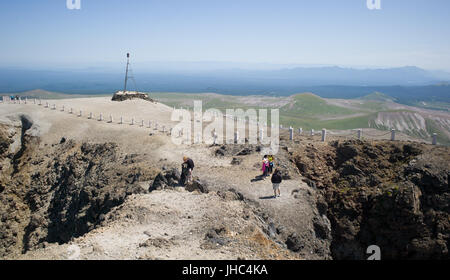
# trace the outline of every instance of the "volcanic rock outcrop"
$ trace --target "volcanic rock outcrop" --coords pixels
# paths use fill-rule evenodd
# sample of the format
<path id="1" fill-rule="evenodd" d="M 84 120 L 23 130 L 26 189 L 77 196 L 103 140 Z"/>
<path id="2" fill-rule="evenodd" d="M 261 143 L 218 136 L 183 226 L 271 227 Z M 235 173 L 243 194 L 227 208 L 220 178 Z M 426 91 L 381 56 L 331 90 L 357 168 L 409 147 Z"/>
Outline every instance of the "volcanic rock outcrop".
<path id="1" fill-rule="evenodd" d="M 366 255 L 366 248 L 371 245 L 380 246 L 382 258 L 387 259 L 449 259 L 450 233 L 450 190 L 448 180 L 450 172 L 450 153 L 448 147 L 440 147 L 411 143 L 386 142 L 336 141 L 325 145 L 318 146 L 310 144 L 297 150 L 294 156 L 296 164 L 308 184 L 321 190 L 322 197 L 318 203 L 318 209 L 331 220 L 332 238 L 331 251 L 334 259 L 364 259 Z"/>
<path id="2" fill-rule="evenodd" d="M 60 141 L 52 145 L 40 145 L 39 137 L 32 135 L 33 123 L 26 117 L 21 117 L 21 124 L 14 126 L 0 125 L 0 229 L 0 256 L 23 253 L 32 248 L 41 247 L 53 242 L 64 243 L 95 228 L 109 210 L 122 203 L 128 195 L 145 192 L 138 182 L 154 177 L 154 170 L 138 158 L 131 163 L 119 151 L 116 144 L 110 143 L 97 144 L 77 143 L 70 140 Z"/>

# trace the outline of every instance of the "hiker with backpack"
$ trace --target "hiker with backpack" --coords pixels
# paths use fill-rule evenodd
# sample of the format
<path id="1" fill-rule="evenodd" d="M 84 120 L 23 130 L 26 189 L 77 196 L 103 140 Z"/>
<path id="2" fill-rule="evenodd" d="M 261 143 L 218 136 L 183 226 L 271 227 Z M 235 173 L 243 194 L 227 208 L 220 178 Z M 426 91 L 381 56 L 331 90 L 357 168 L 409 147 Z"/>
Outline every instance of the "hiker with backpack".
<path id="1" fill-rule="evenodd" d="M 278 195 L 279 198 L 281 196 L 280 189 L 280 185 L 282 181 L 282 179 L 281 172 L 278 170 L 280 169 L 275 169 L 275 170 L 272 176 L 271 181 L 273 185 L 274 197 L 275 199 Z"/>

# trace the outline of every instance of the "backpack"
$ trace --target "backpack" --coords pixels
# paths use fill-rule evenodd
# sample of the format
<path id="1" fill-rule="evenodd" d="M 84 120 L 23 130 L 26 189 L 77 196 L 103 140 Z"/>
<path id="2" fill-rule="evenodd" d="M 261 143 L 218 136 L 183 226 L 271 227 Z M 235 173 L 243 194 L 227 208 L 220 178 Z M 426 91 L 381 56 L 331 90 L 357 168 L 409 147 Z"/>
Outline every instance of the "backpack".
<path id="1" fill-rule="evenodd" d="M 281 173 L 275 173 L 272 175 L 271 182 L 274 183 L 278 184 L 282 182 L 282 178 L 280 174 Z"/>
<path id="2" fill-rule="evenodd" d="M 189 158 L 187 161 L 187 163 L 190 169 L 194 169 L 195 166 L 193 160 Z"/>

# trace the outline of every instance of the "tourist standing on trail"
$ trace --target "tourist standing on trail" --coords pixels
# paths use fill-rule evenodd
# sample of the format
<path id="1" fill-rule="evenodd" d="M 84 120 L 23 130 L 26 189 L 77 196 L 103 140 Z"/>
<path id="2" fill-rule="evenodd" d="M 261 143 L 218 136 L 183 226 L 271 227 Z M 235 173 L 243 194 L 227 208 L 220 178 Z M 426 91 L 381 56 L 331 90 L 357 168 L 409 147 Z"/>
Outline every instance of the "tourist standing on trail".
<path id="1" fill-rule="evenodd" d="M 269 162 L 266 154 L 263 158 L 262 164 L 263 178 L 264 180 L 268 175 L 269 177 L 268 173 L 269 167 Z"/>
<path id="2" fill-rule="evenodd" d="M 274 159 L 273 155 L 269 155 L 268 157 L 269 165 L 269 174 L 272 174 L 274 165 Z"/>
<path id="3" fill-rule="evenodd" d="M 273 175 L 272 176 L 271 181 L 273 185 L 274 197 L 275 199 L 278 195 L 279 198 L 281 196 L 280 189 L 280 185 L 282 181 L 282 177 L 280 171 L 277 169 L 275 169 L 275 171 Z"/>
<path id="4" fill-rule="evenodd" d="M 193 160 L 189 158 L 186 156 L 184 156 L 183 159 L 182 170 L 184 166 L 184 168 L 186 173 L 185 175 L 187 179 L 187 183 L 191 183 L 192 181 L 192 173 L 194 168 L 194 164 Z"/>

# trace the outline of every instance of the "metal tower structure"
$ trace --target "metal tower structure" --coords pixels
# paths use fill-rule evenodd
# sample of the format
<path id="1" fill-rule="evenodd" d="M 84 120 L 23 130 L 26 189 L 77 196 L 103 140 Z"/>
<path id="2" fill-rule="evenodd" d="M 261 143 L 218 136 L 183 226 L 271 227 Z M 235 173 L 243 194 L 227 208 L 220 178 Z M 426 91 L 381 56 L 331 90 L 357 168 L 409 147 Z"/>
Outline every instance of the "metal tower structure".
<path id="1" fill-rule="evenodd" d="M 124 86 L 124 94 L 126 93 L 127 89 L 128 78 L 132 80 L 136 90 L 136 92 L 138 92 L 137 90 L 136 83 L 134 77 L 133 72 L 130 65 L 130 53 L 127 53 L 127 59 L 126 72 Z"/>

